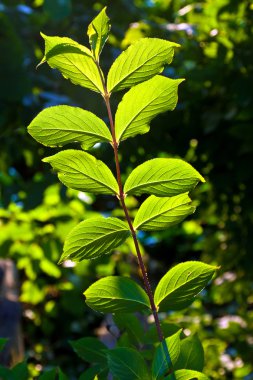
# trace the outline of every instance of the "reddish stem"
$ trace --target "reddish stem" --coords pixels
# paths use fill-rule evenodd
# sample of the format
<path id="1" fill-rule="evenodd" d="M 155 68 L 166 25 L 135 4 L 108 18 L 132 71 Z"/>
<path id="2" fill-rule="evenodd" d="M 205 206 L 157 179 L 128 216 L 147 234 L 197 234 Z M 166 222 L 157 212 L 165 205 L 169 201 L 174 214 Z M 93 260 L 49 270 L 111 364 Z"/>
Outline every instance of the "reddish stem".
<path id="1" fill-rule="evenodd" d="M 169 368 L 169 372 L 171 375 L 171 380 L 176 380 L 174 373 L 172 364 L 170 356 L 167 345 L 164 338 L 161 326 L 159 319 L 158 312 L 155 304 L 153 295 L 147 272 L 141 254 L 137 237 L 136 232 L 133 226 L 127 207 L 125 203 L 125 195 L 123 189 L 121 177 L 121 173 L 119 161 L 118 148 L 118 143 L 116 138 L 114 121 L 113 119 L 110 102 L 110 95 L 108 92 L 102 72 L 98 62 L 96 62 L 100 75 L 104 90 L 104 94 L 102 94 L 104 98 L 108 114 L 110 126 L 112 137 L 112 144 L 114 152 L 117 180 L 119 188 L 119 192 L 118 196 L 121 204 L 128 224 L 131 232 L 135 247 L 137 255 L 139 266 L 141 270 L 143 280 L 145 289 L 148 296 L 152 312 L 154 319 L 159 340 L 162 344 L 166 359 Z"/>
<path id="2" fill-rule="evenodd" d="M 122 185 L 120 168 L 118 152 L 118 144 L 116 140 L 115 132 L 115 128 L 110 105 L 109 95 L 106 91 L 105 97 L 104 95 L 105 102 L 107 109 L 111 130 L 113 142 L 113 147 L 115 159 L 117 177 L 117 181 L 119 186 L 119 198 L 128 224 L 132 235 L 136 251 L 139 265 L 141 270 L 145 288 L 150 302 L 152 313 L 154 317 L 158 335 L 160 341 L 161 343 L 164 339 L 159 319 L 156 306 L 155 307 L 154 299 L 151 288 L 147 273 L 141 254 L 136 233 L 134 228 L 127 208 L 125 202 L 125 195 L 123 191 L 123 187 Z"/>

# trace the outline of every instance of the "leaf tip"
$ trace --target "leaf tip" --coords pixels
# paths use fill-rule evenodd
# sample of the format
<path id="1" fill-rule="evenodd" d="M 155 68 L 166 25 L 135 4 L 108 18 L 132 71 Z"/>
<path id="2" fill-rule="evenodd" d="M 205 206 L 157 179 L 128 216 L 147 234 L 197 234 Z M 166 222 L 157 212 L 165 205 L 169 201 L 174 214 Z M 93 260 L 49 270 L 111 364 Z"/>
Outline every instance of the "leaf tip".
<path id="1" fill-rule="evenodd" d="M 42 159 L 42 162 L 50 163 L 50 157 L 46 157 Z"/>
<path id="2" fill-rule="evenodd" d="M 42 32 L 40 32 L 41 37 L 45 40 L 46 40 L 47 36 L 48 35 L 46 35 Z"/>

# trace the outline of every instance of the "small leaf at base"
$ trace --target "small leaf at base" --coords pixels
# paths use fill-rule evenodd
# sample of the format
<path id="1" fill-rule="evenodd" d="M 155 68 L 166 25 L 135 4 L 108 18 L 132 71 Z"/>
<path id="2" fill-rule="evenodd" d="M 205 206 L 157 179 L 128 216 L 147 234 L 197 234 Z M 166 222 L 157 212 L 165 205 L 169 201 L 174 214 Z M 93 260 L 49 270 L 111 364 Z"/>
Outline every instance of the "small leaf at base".
<path id="1" fill-rule="evenodd" d="M 89 37 L 90 46 L 95 59 L 98 61 L 99 59 L 100 54 L 104 46 L 104 45 L 108 38 L 110 30 L 110 21 L 106 13 L 106 7 L 102 9 L 102 10 L 94 19 L 89 25 L 87 33 Z"/>

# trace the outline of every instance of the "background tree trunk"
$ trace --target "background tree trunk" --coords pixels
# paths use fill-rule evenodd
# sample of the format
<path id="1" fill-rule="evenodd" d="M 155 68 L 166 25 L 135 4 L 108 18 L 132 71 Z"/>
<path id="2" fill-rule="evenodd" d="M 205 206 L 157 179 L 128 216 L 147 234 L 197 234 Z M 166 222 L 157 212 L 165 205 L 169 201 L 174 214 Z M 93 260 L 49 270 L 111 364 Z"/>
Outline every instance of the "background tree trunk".
<path id="1" fill-rule="evenodd" d="M 18 300 L 18 285 L 17 272 L 13 262 L 8 259 L 4 260 L 0 260 L 0 337 L 9 339 L 4 349 L 0 354 L 0 364 L 7 366 L 12 366 L 24 359 L 24 351 L 23 340 L 21 330 L 21 314 L 22 316 L 21 306 Z"/>

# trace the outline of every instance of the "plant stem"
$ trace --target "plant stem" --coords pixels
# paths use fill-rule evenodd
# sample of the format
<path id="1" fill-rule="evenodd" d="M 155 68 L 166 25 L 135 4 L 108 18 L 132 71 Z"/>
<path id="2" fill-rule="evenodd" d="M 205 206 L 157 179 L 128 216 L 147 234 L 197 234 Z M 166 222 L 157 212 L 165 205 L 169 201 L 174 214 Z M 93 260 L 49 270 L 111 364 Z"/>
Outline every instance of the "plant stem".
<path id="1" fill-rule="evenodd" d="M 142 275 L 145 289 L 149 299 L 150 304 L 156 327 L 158 338 L 162 345 L 169 370 L 167 374 L 170 374 L 172 380 L 176 380 L 171 359 L 170 356 L 167 345 L 165 341 L 161 326 L 159 319 L 158 312 L 155 304 L 153 295 L 147 272 L 142 258 L 137 237 L 136 232 L 133 226 L 127 207 L 125 203 L 125 195 L 123 190 L 119 160 L 118 149 L 118 145 L 116 137 L 115 130 L 114 120 L 112 114 L 110 102 L 110 98 L 101 68 L 98 61 L 95 62 L 98 68 L 99 74 L 103 85 L 104 93 L 105 94 L 101 94 L 103 97 L 106 105 L 109 121 L 112 137 L 112 144 L 114 153 L 116 168 L 117 181 L 119 189 L 119 193 L 118 196 L 121 204 L 128 224 L 131 232 L 137 254 L 138 262 Z"/>
<path id="2" fill-rule="evenodd" d="M 137 255 L 138 260 L 142 275 L 144 283 L 145 288 L 150 302 L 151 308 L 155 321 L 157 329 L 158 336 L 160 341 L 162 342 L 164 338 L 161 328 L 158 316 L 157 309 L 155 305 L 153 296 L 150 284 L 147 273 L 141 254 L 135 230 L 132 223 L 128 210 L 125 203 L 125 195 L 123 189 L 121 178 L 121 174 L 119 161 L 118 150 L 118 144 L 116 140 L 114 123 L 112 115 L 109 96 L 107 92 L 104 97 L 108 113 L 111 130 L 112 134 L 113 142 L 113 147 L 115 159 L 117 176 L 117 180 L 119 187 L 119 199 L 125 214 L 126 219 L 130 229 L 133 239 Z"/>
<path id="3" fill-rule="evenodd" d="M 164 338 L 161 326 L 159 319 L 158 312 L 155 304 L 153 295 L 147 272 L 141 254 L 137 237 L 136 232 L 133 226 L 127 207 L 125 203 L 125 195 L 123 190 L 119 160 L 118 149 L 118 144 L 116 139 L 114 122 L 111 109 L 110 100 L 110 96 L 108 92 L 105 84 L 103 80 L 105 93 L 104 98 L 108 114 L 111 132 L 112 134 L 112 144 L 114 152 L 116 168 L 117 180 L 119 188 L 119 194 L 118 194 L 120 202 L 124 211 L 125 216 L 131 232 L 135 247 L 137 255 L 139 266 L 141 271 L 146 292 L 148 296 L 152 312 L 154 319 L 159 340 L 162 344 L 168 366 L 171 372 L 171 380 L 176 380 L 174 374 L 171 360 L 167 345 Z"/>

